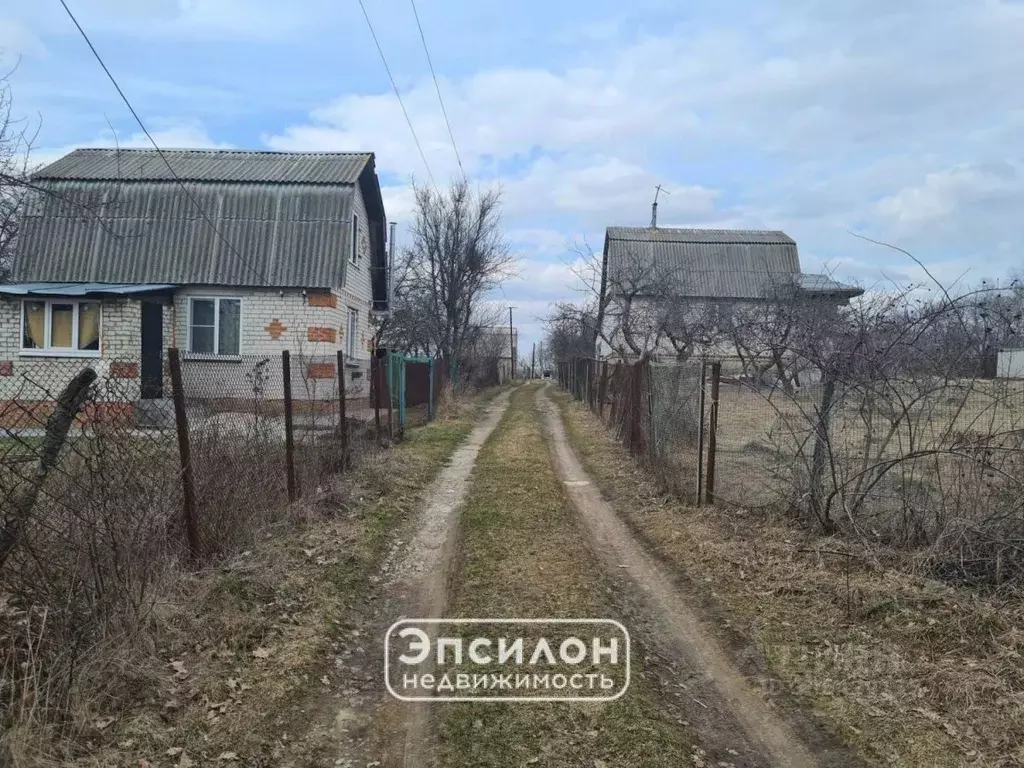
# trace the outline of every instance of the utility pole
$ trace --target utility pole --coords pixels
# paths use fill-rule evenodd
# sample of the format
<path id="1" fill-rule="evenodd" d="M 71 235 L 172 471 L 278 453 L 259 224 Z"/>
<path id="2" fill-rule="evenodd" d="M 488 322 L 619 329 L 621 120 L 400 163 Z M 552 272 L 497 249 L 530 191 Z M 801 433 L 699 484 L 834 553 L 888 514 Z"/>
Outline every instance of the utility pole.
<path id="1" fill-rule="evenodd" d="M 394 268 L 394 259 L 395 245 L 397 222 L 390 222 L 390 234 L 388 246 L 389 247 L 387 273 L 388 317 L 392 317 L 394 313 L 394 288 L 393 284 Z"/>
<path id="2" fill-rule="evenodd" d="M 512 314 L 512 310 L 516 307 L 509 306 L 509 327 L 510 349 L 511 373 L 511 378 L 514 380 L 516 376 L 516 352 L 514 340 L 514 336 Z"/>
<path id="3" fill-rule="evenodd" d="M 533 349 L 531 359 L 531 373 L 530 378 L 533 379 L 535 378 L 536 356 L 536 341 L 533 344 Z"/>

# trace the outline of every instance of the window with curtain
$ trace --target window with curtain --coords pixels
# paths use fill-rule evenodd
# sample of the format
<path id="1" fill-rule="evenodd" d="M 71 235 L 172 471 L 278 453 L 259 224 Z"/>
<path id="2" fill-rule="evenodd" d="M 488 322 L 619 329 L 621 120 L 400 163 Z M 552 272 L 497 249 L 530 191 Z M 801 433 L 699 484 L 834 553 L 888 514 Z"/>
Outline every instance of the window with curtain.
<path id="1" fill-rule="evenodd" d="M 189 349 L 192 353 L 231 356 L 240 354 L 241 298 L 208 297 L 196 297 L 189 300 Z"/>
<path id="2" fill-rule="evenodd" d="M 93 301 L 44 300 L 27 300 L 23 302 L 22 339 L 22 354 L 41 354 L 79 356 L 98 356 L 100 352 L 101 307 L 99 302 Z"/>

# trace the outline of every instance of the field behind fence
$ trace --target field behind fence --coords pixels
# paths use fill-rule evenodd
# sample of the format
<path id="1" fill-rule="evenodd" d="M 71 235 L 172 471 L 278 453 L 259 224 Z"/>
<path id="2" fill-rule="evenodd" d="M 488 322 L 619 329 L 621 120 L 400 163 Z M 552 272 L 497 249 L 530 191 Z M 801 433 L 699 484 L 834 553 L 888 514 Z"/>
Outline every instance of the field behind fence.
<path id="1" fill-rule="evenodd" d="M 559 364 L 558 382 L 603 419 L 634 455 L 642 459 L 666 486 L 691 503 L 724 505 L 782 513 L 819 532 L 842 535 L 866 547 L 913 552 L 917 566 L 948 580 L 1004 585 L 1024 578 L 1024 382 L 993 379 L 940 379 L 926 376 L 870 379 L 833 374 L 803 377 L 810 383 L 794 388 L 744 377 L 730 361 L 642 362 L 628 363 L 580 359 Z"/>

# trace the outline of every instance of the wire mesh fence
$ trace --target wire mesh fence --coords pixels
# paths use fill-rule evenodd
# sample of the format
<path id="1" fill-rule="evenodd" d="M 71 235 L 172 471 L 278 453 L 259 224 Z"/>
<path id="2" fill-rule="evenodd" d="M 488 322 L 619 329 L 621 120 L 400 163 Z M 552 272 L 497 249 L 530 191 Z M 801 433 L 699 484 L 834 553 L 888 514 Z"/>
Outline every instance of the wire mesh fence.
<path id="1" fill-rule="evenodd" d="M 1024 577 L 1024 381 L 942 378 L 931 376 L 869 377 L 805 370 L 799 385 L 747 374 L 733 361 L 665 363 L 574 360 L 559 364 L 558 382 L 602 418 L 626 446 L 686 500 L 784 512 L 827 533 L 844 533 L 866 543 L 917 550 L 931 572 L 946 578 L 997 583 Z"/>
<path id="2" fill-rule="evenodd" d="M 143 397 L 140 360 L 24 358 L 0 370 L 0 721 L 6 704 L 20 696 L 45 696 L 45 706 L 56 716 L 70 709 L 80 656 L 103 638 L 136 631 L 149 619 L 164 585 L 183 569 L 241 551 L 269 524 L 338 510 L 360 467 L 388 444 L 376 427 L 373 410 L 347 396 L 357 389 L 345 356 L 245 355 L 222 359 L 189 356 L 172 349 L 163 363 L 163 397 Z"/>

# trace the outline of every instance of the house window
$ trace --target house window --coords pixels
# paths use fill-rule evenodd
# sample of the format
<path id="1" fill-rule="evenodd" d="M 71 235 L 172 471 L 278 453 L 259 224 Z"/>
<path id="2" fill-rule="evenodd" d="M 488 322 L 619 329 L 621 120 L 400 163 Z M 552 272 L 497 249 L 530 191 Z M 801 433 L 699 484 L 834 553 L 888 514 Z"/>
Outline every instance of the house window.
<path id="1" fill-rule="evenodd" d="M 240 336 L 241 298 L 210 298 L 191 298 L 189 304 L 189 349 L 191 353 L 215 355 L 240 355 Z"/>
<path id="2" fill-rule="evenodd" d="M 359 221 L 358 215 L 353 214 L 352 218 L 350 244 L 350 261 L 353 265 L 357 264 L 358 256 L 358 243 Z"/>
<path id="3" fill-rule="evenodd" d="M 25 354 L 52 354 L 74 356 L 100 356 L 100 330 L 101 316 L 100 303 L 94 301 L 41 300 L 25 300 L 23 304 L 22 339 L 21 348 Z"/>
<path id="4" fill-rule="evenodd" d="M 350 358 L 354 358 L 357 346 L 356 342 L 358 330 L 358 319 L 359 313 L 357 309 L 348 308 L 348 325 L 346 339 L 346 355 Z"/>

